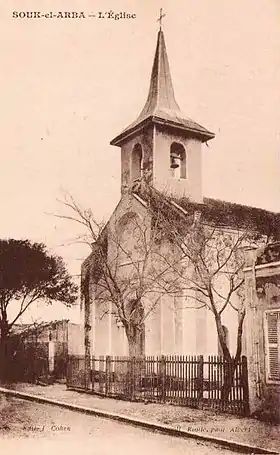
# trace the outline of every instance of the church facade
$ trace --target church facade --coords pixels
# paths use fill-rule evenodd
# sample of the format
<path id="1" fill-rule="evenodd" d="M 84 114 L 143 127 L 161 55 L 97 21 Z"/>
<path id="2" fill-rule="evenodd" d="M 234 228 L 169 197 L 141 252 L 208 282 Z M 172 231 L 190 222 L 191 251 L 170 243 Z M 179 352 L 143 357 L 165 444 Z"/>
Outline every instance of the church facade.
<path id="1" fill-rule="evenodd" d="M 152 192 L 157 195 L 158 205 L 168 206 L 174 220 L 180 219 L 180 224 L 194 226 L 198 222 L 210 227 L 217 213 L 220 221 L 218 231 L 233 238 L 242 225 L 254 224 L 254 228 L 260 235 L 261 241 L 267 241 L 269 236 L 265 226 L 273 224 L 275 237 L 280 234 L 280 220 L 278 216 L 264 210 L 203 198 L 202 191 L 202 145 L 215 138 L 214 134 L 182 113 L 175 98 L 163 32 L 159 30 L 147 100 L 142 111 L 136 120 L 111 141 L 111 145 L 120 147 L 121 157 L 121 199 L 95 245 L 91 254 L 82 264 L 82 310 L 84 321 L 86 351 L 92 355 L 110 355 L 123 356 L 127 355 L 198 354 L 208 355 L 221 353 L 214 316 L 208 305 L 200 305 L 201 299 L 194 298 L 190 301 L 190 293 L 181 287 L 181 292 L 175 292 L 178 273 L 174 266 L 178 252 L 169 243 L 159 239 L 154 228 L 157 221 L 156 210 L 151 211 L 149 196 Z M 223 313 L 223 329 L 226 334 L 226 341 L 229 351 L 235 353 L 240 314 L 236 311 L 240 298 L 232 293 L 230 303 Z M 163 275 L 162 260 L 173 264 L 173 269 Z M 220 273 L 218 289 L 223 288 L 223 275 Z M 129 325 L 128 314 L 133 316 L 134 325 Z M 185 267 L 184 273 L 192 274 L 191 267 Z M 134 350 L 130 350 L 131 340 L 134 340 Z M 174 221 L 174 233 L 178 230 Z"/>

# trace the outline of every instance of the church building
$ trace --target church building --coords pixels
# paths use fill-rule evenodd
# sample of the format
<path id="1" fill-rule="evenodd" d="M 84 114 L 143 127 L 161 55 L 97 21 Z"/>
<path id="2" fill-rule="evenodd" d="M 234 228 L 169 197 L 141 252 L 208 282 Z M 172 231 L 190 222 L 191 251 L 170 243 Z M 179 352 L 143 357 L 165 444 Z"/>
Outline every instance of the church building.
<path id="1" fill-rule="evenodd" d="M 134 335 L 137 354 L 153 355 L 170 354 L 221 354 L 213 315 L 206 305 L 200 308 L 186 305 L 186 295 L 177 295 L 150 282 L 157 266 L 153 266 L 153 248 L 146 240 L 154 222 L 144 188 L 149 188 L 164 199 L 170 207 L 189 223 L 199 222 L 209 224 L 218 213 L 222 228 L 231 232 L 250 221 L 264 239 L 280 236 L 280 216 L 263 210 L 202 197 L 202 146 L 215 137 L 214 133 L 184 115 L 181 111 L 175 97 L 163 31 L 159 29 L 147 100 L 138 118 L 111 141 L 111 145 L 119 147 L 121 159 L 121 198 L 89 256 L 82 265 L 82 311 L 84 319 L 86 349 L 93 355 L 110 355 L 123 356 L 131 354 L 128 339 L 128 330 L 124 306 L 135 305 L 130 311 L 140 323 Z M 229 350 L 234 352 L 236 344 L 238 315 L 231 305 L 222 316 Z M 150 263 L 144 284 L 140 276 L 146 263 Z M 142 238 L 145 251 L 140 251 L 138 238 Z M 175 278 L 168 281 L 169 286 L 174 286 Z M 172 256 L 174 252 L 170 249 L 165 257 Z M 102 266 L 106 269 L 106 276 L 102 276 Z M 135 304 L 141 300 L 141 308 Z M 273 232 L 266 232 L 268 226 Z M 103 252 L 100 257 L 100 244 Z M 158 239 L 153 239 L 157 245 Z"/>

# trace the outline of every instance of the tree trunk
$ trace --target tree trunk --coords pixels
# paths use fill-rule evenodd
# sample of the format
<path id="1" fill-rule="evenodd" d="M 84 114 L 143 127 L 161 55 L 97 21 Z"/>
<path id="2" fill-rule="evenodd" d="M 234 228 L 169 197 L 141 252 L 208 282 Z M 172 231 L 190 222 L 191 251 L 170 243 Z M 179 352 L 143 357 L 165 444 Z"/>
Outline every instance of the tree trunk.
<path id="1" fill-rule="evenodd" d="M 226 335 L 222 323 L 220 314 L 215 315 L 215 320 L 217 331 L 218 337 L 223 354 L 223 360 L 224 358 L 223 367 L 223 384 L 221 392 L 221 396 L 222 400 L 228 400 L 231 390 L 233 383 L 234 374 L 234 370 L 231 357 L 226 341 Z"/>
<path id="2" fill-rule="evenodd" d="M 131 324 L 126 330 L 126 333 L 128 341 L 129 353 L 128 376 L 128 380 L 129 384 L 128 388 L 130 397 L 133 401 L 141 388 L 141 381 L 143 365 L 143 349 L 141 341 L 141 333 L 137 327 Z"/>
<path id="3" fill-rule="evenodd" d="M 0 339 L 3 340 L 8 338 L 9 332 L 9 325 L 7 319 L 4 319 L 0 320 Z"/>
<path id="4" fill-rule="evenodd" d="M 226 343 L 226 335 L 223 328 L 220 315 L 216 315 L 215 319 L 219 341 L 223 352 L 224 361 L 225 361 L 224 367 L 223 376 L 224 381 L 221 394 L 223 400 L 228 400 L 234 383 L 234 376 L 237 365 L 241 358 L 242 346 L 242 339 L 243 323 L 245 315 L 245 311 L 243 311 L 240 316 L 238 324 L 237 339 L 236 353 L 234 358 L 231 357 L 229 350 Z"/>
<path id="5" fill-rule="evenodd" d="M 129 356 L 131 358 L 136 357 L 140 354 L 139 349 L 139 347 L 137 341 L 136 336 L 129 334 L 127 337 L 128 342 L 128 346 Z"/>
<path id="6" fill-rule="evenodd" d="M 231 357 L 227 344 L 226 340 L 226 336 L 222 323 L 220 314 L 215 316 L 215 320 L 217 331 L 217 333 L 220 345 L 223 353 L 223 357 L 227 360 L 229 361 L 231 358 Z"/>
<path id="7" fill-rule="evenodd" d="M 9 340 L 8 335 L 8 331 L 5 330 L 3 331 L 1 326 L 0 350 L 0 381 L 5 383 L 9 379 L 10 373 L 9 369 L 10 361 L 10 355 L 8 341 Z"/>
<path id="8" fill-rule="evenodd" d="M 136 324 L 134 324 L 130 323 L 125 329 L 128 342 L 129 353 L 129 357 L 140 357 L 144 355 L 143 349 L 142 336 L 141 338 L 142 332 L 139 328 L 138 328 Z"/>

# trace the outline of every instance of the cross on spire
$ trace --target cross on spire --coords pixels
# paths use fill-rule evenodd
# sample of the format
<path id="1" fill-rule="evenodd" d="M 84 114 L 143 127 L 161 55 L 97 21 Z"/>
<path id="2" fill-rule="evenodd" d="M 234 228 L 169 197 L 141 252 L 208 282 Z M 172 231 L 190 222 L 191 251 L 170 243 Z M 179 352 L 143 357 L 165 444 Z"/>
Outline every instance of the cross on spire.
<path id="1" fill-rule="evenodd" d="M 160 8 L 160 15 L 158 19 L 157 18 L 157 22 L 159 22 L 160 27 L 160 31 L 162 28 L 162 20 L 166 15 L 167 14 L 163 14 L 163 10 L 164 9 Z"/>

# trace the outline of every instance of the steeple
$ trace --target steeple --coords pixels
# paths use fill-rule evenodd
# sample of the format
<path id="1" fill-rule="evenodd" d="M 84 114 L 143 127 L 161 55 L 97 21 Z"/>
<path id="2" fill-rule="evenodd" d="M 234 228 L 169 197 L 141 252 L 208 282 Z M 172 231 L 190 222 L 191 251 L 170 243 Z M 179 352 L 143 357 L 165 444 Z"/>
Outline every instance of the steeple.
<path id="1" fill-rule="evenodd" d="M 163 32 L 161 29 L 158 33 L 158 37 L 156 50 L 153 64 L 148 97 L 145 105 L 136 122 L 138 122 L 150 115 L 154 115 L 162 110 L 167 110 L 179 113 L 180 109 L 175 99 L 173 86 L 170 71 Z"/>
<path id="2" fill-rule="evenodd" d="M 160 29 L 158 33 L 156 50 L 152 70 L 148 96 L 145 104 L 138 118 L 120 134 L 112 140 L 111 144 L 121 147 L 121 190 L 123 194 L 131 190 L 144 182 L 162 192 L 178 198 L 185 197 L 193 201 L 202 202 L 202 143 L 213 138 L 214 134 L 184 115 L 176 102 L 174 92 L 161 22 L 163 16 L 161 10 L 160 19 Z"/>
<path id="3" fill-rule="evenodd" d="M 156 50 L 151 75 L 148 97 L 144 107 L 137 119 L 131 124 L 119 135 L 111 141 L 111 144 L 118 146 L 132 134 L 151 123 L 169 126 L 183 131 L 188 133 L 204 142 L 214 138 L 214 134 L 209 131 L 189 118 L 185 117 L 181 111 L 175 99 L 174 91 L 171 76 L 163 31 L 160 29 L 158 33 Z"/>

